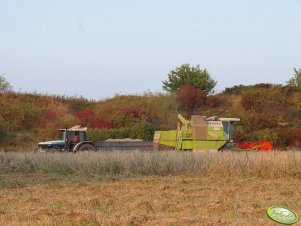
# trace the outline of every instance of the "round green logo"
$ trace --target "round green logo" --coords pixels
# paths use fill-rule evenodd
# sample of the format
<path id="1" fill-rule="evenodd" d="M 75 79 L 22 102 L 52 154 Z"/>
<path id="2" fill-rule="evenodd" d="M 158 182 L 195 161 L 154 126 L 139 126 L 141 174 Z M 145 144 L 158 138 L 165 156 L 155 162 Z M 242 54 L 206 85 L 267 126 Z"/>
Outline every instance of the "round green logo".
<path id="1" fill-rule="evenodd" d="M 276 222 L 288 225 L 296 223 L 298 220 L 298 216 L 294 211 L 289 209 L 285 207 L 278 206 L 274 206 L 267 209 L 267 215 Z"/>

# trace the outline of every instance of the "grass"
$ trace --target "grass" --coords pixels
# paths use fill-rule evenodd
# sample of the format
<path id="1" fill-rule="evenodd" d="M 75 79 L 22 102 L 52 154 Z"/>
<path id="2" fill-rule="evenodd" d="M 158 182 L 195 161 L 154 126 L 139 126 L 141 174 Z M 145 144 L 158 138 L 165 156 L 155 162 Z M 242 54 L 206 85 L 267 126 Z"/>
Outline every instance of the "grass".
<path id="1" fill-rule="evenodd" d="M 78 154 L 64 153 L 0 153 L 0 172 L 5 173 L 43 173 L 57 175 L 76 175 L 87 176 L 91 175 L 112 176 L 175 176 L 182 175 L 199 176 L 203 177 L 208 176 L 218 177 L 233 176 L 241 176 L 271 178 L 289 177 L 301 178 L 301 152 L 296 151 L 264 153 L 244 152 L 203 153 L 191 153 L 167 152 L 142 152 L 134 151 L 132 152 L 106 152 L 76 153 Z"/>
<path id="2" fill-rule="evenodd" d="M 1 201 L 0 210 L 0 225 L 154 225 L 276 225 L 267 217 L 265 212 L 267 208 L 273 205 L 283 205 L 291 208 L 301 215 L 301 193 L 300 189 L 301 169 L 301 152 L 295 151 L 288 152 L 260 153 L 237 152 L 211 153 L 145 152 L 109 152 L 68 154 L 22 153 L 0 153 L 0 197 Z"/>

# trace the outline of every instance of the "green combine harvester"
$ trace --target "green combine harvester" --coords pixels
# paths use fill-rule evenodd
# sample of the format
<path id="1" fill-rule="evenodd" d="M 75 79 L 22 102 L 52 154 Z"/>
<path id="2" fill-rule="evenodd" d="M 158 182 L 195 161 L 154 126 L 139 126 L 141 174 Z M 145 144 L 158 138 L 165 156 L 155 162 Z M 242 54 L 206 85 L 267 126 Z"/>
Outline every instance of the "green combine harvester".
<path id="1" fill-rule="evenodd" d="M 157 131 L 155 132 L 153 141 L 154 145 L 154 150 L 158 150 L 165 146 L 174 148 L 179 151 L 217 151 L 223 149 L 231 149 L 236 146 L 233 142 L 232 138 L 234 131 L 234 127 L 236 122 L 241 120 L 238 118 L 220 118 L 215 116 L 208 118 L 204 117 L 206 116 L 193 115 L 190 120 L 186 120 L 183 116 L 179 114 L 178 119 L 177 130 L 165 131 Z"/>

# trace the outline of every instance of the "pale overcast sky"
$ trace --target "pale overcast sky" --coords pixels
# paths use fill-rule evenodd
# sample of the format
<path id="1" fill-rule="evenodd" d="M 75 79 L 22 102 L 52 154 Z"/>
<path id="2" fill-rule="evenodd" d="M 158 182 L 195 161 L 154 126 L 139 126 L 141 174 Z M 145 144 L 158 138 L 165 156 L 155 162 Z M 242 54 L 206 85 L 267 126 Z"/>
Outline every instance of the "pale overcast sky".
<path id="1" fill-rule="evenodd" d="M 83 96 L 87 98 L 100 99 L 114 96 L 116 94 L 139 94 L 145 91 L 162 91 L 162 80 L 166 79 L 170 70 L 184 63 L 198 64 L 203 68 L 207 68 L 212 77 L 218 81 L 216 90 L 222 90 L 226 87 L 241 84 L 268 83 L 285 83 L 293 74 L 293 67 L 301 67 L 301 1 L 297 0 L 125 0 L 80 0 L 0 0 L 0 74 L 4 74 L 16 91 L 36 92 L 40 93 Z"/>

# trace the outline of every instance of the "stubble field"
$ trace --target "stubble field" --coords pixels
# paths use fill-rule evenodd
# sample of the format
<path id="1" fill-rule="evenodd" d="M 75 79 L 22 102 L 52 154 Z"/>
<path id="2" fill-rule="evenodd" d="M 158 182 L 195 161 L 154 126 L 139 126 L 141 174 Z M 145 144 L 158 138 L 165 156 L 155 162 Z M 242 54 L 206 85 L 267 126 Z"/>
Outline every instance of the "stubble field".
<path id="1" fill-rule="evenodd" d="M 0 225 L 276 225 L 267 217 L 265 212 L 267 208 L 273 205 L 284 205 L 293 209 L 301 215 L 301 152 L 249 153 L 182 153 L 170 152 L 150 153 L 130 152 L 126 153 L 112 152 L 107 153 L 53 154 L 0 153 L 0 187 Z"/>

